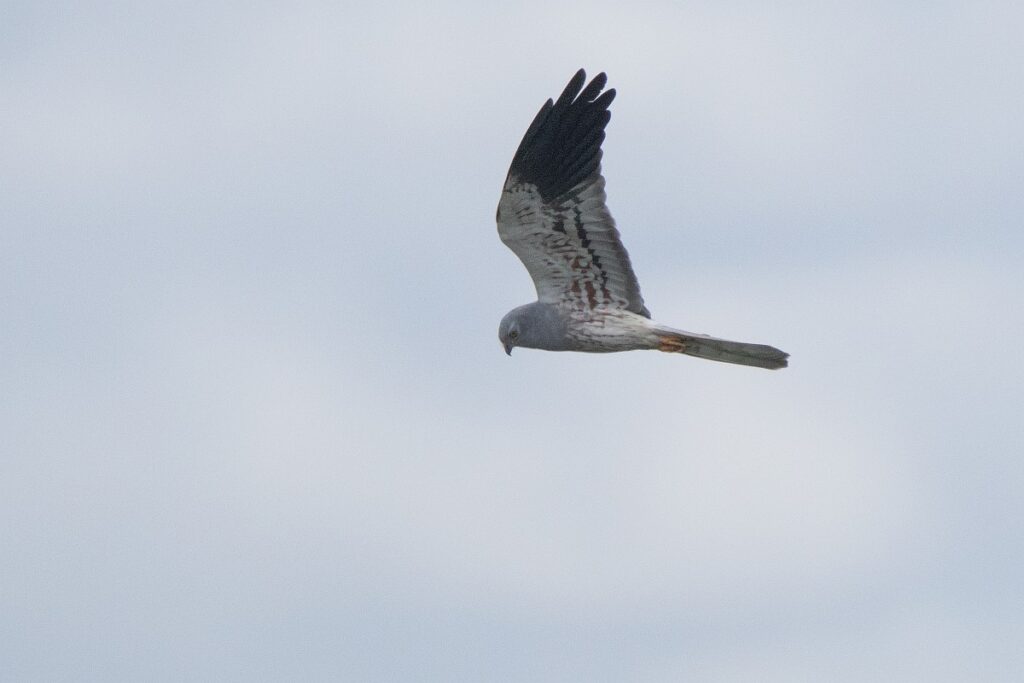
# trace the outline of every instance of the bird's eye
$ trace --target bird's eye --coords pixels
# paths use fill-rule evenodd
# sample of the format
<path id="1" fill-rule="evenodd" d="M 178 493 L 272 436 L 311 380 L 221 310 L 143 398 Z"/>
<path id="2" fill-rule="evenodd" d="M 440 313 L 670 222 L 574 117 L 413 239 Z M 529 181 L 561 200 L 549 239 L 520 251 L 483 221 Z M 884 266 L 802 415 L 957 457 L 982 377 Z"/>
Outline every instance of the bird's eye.
<path id="1" fill-rule="evenodd" d="M 513 341 L 517 339 L 519 335 L 518 331 L 513 330 L 509 332 L 509 339 L 513 340 Z"/>

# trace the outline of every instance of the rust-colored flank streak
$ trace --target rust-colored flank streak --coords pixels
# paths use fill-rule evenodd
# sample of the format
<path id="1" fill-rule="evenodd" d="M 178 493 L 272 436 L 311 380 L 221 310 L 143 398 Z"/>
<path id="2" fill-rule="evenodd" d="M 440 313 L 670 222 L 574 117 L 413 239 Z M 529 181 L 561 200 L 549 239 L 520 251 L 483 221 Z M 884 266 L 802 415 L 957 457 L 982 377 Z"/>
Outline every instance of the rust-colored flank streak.
<path id="1" fill-rule="evenodd" d="M 659 340 L 658 350 L 665 352 L 680 353 L 685 352 L 686 345 L 684 341 L 678 338 L 667 336 L 662 336 Z"/>

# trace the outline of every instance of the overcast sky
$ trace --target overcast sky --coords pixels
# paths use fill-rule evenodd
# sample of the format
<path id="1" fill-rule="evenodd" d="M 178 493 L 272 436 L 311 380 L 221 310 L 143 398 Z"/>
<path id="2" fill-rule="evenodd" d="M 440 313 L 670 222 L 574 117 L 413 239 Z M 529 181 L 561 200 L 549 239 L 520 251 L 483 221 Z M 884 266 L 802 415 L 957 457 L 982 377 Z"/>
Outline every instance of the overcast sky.
<path id="1" fill-rule="evenodd" d="M 756 3 L 427 4 L 2 2 L 0 22 L 0 680 L 705 681 L 1018 681 L 1024 666 L 1024 55 L 1024 11 L 1014 2 L 801 3 L 767 9 Z M 496 237 L 493 214 L 511 155 L 537 109 L 581 66 L 618 89 L 603 157 L 610 202 L 654 318 L 675 327 L 779 347 L 792 354 L 790 369 L 771 372 L 651 352 L 601 355 L 501 351 L 496 328 L 503 313 L 535 296 L 526 271 Z"/>

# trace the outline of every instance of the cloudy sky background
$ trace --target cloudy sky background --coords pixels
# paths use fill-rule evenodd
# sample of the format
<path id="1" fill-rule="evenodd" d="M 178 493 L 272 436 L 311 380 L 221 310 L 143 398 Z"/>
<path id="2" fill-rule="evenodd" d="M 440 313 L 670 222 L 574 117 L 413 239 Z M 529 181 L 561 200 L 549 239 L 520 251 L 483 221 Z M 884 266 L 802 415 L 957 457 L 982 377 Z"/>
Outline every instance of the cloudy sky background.
<path id="1" fill-rule="evenodd" d="M 1024 235 L 1024 12 L 1017 3 L 730 4 L 628 3 L 349 6 L 345 3 L 4 3 L 0 20 L 0 680 L 1014 681 L 1024 666 Z M 534 296 L 527 274 L 495 235 L 493 212 L 510 158 L 535 110 L 580 67 L 607 72 L 618 93 L 604 153 L 610 201 L 655 318 L 685 329 L 781 347 L 793 355 L 790 369 L 774 373 L 652 353 L 597 356 L 501 350 L 495 333 L 502 314 Z"/>

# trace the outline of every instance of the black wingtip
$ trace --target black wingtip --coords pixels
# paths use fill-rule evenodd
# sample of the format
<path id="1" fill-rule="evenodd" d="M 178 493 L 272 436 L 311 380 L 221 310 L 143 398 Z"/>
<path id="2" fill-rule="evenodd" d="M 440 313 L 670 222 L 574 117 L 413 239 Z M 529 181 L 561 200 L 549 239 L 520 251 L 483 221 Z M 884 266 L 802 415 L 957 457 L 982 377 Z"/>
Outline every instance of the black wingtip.
<path id="1" fill-rule="evenodd" d="M 586 79 L 585 71 L 581 68 L 575 73 L 566 86 L 556 102 L 556 106 L 568 106 L 577 96 L 580 92 Z"/>
<path id="2" fill-rule="evenodd" d="M 593 102 L 604 88 L 607 82 L 607 78 L 606 73 L 602 72 L 595 76 L 578 97 L 581 101 L 588 102 Z"/>
<path id="3" fill-rule="evenodd" d="M 607 75 L 602 71 L 586 85 L 586 71 L 581 68 L 573 76 L 555 102 L 549 99 L 537 114 L 527 131 L 513 160 L 509 173 L 521 181 L 535 185 L 545 201 L 560 197 L 598 170 L 601 157 L 601 144 L 609 117 L 608 108 L 615 96 L 615 89 L 610 89 L 602 93 L 607 83 Z"/>

